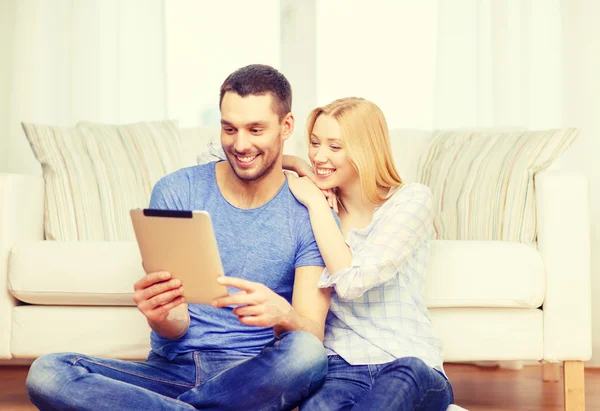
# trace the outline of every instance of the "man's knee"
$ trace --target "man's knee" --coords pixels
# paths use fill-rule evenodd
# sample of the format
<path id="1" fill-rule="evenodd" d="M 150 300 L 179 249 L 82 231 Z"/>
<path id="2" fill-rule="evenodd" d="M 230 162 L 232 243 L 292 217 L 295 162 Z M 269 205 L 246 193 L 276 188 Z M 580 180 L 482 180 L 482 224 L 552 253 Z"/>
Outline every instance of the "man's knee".
<path id="1" fill-rule="evenodd" d="M 322 343 L 317 337 L 312 334 L 307 332 L 295 331 L 286 333 L 278 343 L 286 346 L 286 361 L 285 372 L 295 375 L 302 374 L 309 374 L 312 379 L 317 379 L 321 381 L 326 376 L 327 370 L 327 353 Z"/>
<path id="2" fill-rule="evenodd" d="M 74 356 L 71 354 L 64 354 L 49 354 L 36 359 L 31 366 L 26 381 L 26 387 L 30 396 L 33 398 L 43 396 L 47 393 L 52 393 L 57 389 L 56 385 L 59 381 L 57 375 L 60 371 L 61 368 L 65 367 L 68 363 L 69 359 Z"/>

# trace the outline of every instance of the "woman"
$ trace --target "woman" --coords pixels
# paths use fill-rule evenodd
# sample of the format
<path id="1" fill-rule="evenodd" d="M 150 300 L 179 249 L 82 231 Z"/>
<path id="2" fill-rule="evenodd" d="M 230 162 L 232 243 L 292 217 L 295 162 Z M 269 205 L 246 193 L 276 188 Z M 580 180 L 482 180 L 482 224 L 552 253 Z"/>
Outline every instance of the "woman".
<path id="1" fill-rule="evenodd" d="M 328 376 L 322 388 L 301 406 L 301 410 L 445 410 L 453 401 L 452 388 L 443 371 L 440 340 L 436 337 L 423 299 L 423 285 L 430 238 L 432 231 L 432 194 L 426 186 L 419 184 L 403 184 L 393 163 L 386 121 L 380 109 L 374 103 L 358 98 L 344 98 L 312 111 L 308 119 L 309 157 L 315 174 L 309 178 L 310 166 L 297 157 L 285 157 L 284 166 L 297 172 L 301 178 L 288 174 L 288 184 L 295 197 L 308 208 L 315 237 L 326 265 L 319 283 L 320 288 L 333 287 L 324 343 L 330 353 Z M 340 231 L 330 206 L 339 210 Z"/>

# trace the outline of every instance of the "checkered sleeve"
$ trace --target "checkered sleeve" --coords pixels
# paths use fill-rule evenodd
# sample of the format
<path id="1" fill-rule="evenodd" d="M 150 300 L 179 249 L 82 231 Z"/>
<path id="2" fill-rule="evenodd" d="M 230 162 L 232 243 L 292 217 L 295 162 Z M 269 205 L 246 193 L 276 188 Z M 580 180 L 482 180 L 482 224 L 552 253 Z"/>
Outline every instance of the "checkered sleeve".
<path id="1" fill-rule="evenodd" d="M 226 160 L 225 154 L 221 146 L 212 138 L 207 145 L 207 150 L 201 153 L 197 157 L 197 164 L 200 165 L 216 161 Z"/>
<path id="2" fill-rule="evenodd" d="M 353 256 L 351 266 L 332 274 L 325 269 L 319 282 L 319 288 L 333 287 L 341 300 L 350 300 L 358 298 L 371 289 L 387 282 L 394 278 L 412 254 L 414 250 L 424 242 L 429 240 L 433 224 L 432 215 L 432 209 L 433 203 L 431 191 L 425 185 L 416 185 L 412 192 L 397 199 L 386 212 L 377 216 L 374 227 L 361 248 L 359 255 L 351 248 Z"/>

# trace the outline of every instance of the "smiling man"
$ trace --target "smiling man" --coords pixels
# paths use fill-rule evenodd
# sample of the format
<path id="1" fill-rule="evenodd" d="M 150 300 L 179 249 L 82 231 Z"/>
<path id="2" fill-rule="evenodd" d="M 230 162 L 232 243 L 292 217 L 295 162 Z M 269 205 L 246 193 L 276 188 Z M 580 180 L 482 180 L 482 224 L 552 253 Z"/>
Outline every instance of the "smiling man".
<path id="1" fill-rule="evenodd" d="M 162 178 L 154 187 L 150 203 L 151 208 L 174 210 L 207 210 L 211 216 L 226 276 L 219 281 L 230 287 L 230 295 L 214 301 L 212 306 L 186 304 L 182 296 L 182 285 L 167 273 L 150 273 L 135 284 L 135 302 L 153 330 L 151 336 L 152 349 L 146 361 L 134 362 L 97 358 L 74 354 L 55 354 L 40 358 L 32 366 L 27 384 L 31 399 L 40 409 L 167 409 L 270 410 L 291 409 L 322 385 L 327 371 L 327 356 L 322 344 L 325 319 L 329 305 L 329 289 L 318 289 L 317 284 L 324 265 L 312 232 L 308 212 L 291 194 L 282 169 L 283 143 L 293 132 L 294 118 L 291 112 L 291 88 L 286 78 L 274 68 L 261 65 L 251 65 L 235 71 L 223 83 L 220 93 L 221 123 L 221 143 L 227 160 L 183 169 Z"/>

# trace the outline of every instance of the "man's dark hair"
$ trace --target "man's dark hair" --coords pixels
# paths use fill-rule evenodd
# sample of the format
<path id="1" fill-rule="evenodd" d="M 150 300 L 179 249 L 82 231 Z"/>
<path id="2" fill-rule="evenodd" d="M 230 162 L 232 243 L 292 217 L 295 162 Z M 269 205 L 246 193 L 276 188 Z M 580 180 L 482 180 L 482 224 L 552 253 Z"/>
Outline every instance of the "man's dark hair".
<path id="1" fill-rule="evenodd" d="M 234 92 L 243 97 L 250 95 L 263 95 L 270 93 L 273 99 L 273 111 L 278 114 L 280 122 L 291 111 L 292 93 L 290 84 L 283 74 L 272 67 L 266 65 L 256 64 L 243 67 L 230 74 L 221 86 L 220 93 L 219 107 L 221 107 L 223 98 L 226 92 Z"/>

